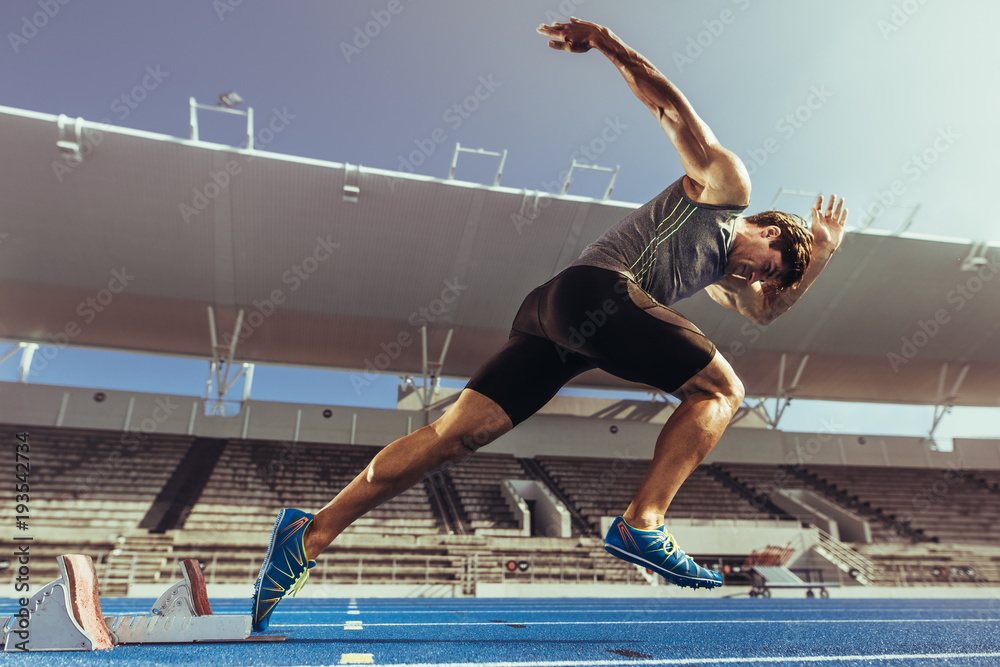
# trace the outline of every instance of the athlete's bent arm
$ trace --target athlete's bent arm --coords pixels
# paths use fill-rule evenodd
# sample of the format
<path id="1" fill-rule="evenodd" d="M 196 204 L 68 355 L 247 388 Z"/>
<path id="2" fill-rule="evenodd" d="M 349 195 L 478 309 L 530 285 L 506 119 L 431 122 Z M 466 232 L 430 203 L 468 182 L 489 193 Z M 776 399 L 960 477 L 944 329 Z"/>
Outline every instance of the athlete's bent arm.
<path id="1" fill-rule="evenodd" d="M 842 240 L 848 212 L 843 200 L 831 194 L 825 212 L 821 195 L 812 209 L 812 223 L 813 243 L 809 265 L 800 282 L 794 287 L 775 294 L 770 294 L 764 290 L 759 282 L 748 284 L 744 279 L 729 275 L 705 289 L 707 294 L 720 305 L 740 313 L 759 324 L 767 325 L 789 309 L 807 290 L 826 266 Z"/>
<path id="2" fill-rule="evenodd" d="M 594 48 L 600 51 L 614 64 L 638 99 L 644 103 L 658 121 L 677 151 L 686 174 L 699 195 L 698 202 L 714 204 L 742 204 L 749 200 L 750 186 L 749 176 L 741 160 L 733 153 L 722 146 L 709 127 L 696 113 L 688 100 L 660 71 L 641 55 L 629 47 L 607 28 L 593 23 L 572 18 L 571 22 L 540 26 L 538 32 L 551 38 L 549 44 L 552 48 L 580 53 Z"/>

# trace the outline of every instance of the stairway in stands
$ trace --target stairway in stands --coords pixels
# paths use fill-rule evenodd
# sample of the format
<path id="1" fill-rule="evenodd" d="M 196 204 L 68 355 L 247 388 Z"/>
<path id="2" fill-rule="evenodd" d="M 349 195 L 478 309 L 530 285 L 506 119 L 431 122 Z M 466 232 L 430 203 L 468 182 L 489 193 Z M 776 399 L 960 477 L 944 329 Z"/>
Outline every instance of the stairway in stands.
<path id="1" fill-rule="evenodd" d="M 148 512 L 138 526 L 160 534 L 169 530 L 183 527 L 184 522 L 206 485 L 227 444 L 227 440 L 214 438 L 195 438 L 185 455 L 157 496 Z"/>

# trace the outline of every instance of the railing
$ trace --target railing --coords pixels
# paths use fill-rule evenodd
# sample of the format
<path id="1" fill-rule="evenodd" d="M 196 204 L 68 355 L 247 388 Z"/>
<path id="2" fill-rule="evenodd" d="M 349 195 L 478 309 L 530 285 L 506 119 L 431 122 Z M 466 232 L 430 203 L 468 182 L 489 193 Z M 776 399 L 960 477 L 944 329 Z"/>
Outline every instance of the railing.
<path id="1" fill-rule="evenodd" d="M 942 565 L 935 567 L 924 565 L 908 565 L 900 563 L 883 569 L 883 584 L 902 587 L 913 586 L 986 586 L 997 585 L 979 571 L 969 566 Z"/>
<path id="2" fill-rule="evenodd" d="M 126 596 L 136 582 L 136 571 L 139 559 L 138 554 L 130 552 L 112 551 L 104 561 L 99 578 L 106 590 L 113 590 L 116 585 L 124 585 Z"/>
<path id="3" fill-rule="evenodd" d="M 647 585 L 652 583 L 651 579 L 644 576 L 642 569 L 610 557 L 596 556 L 561 556 L 541 554 L 504 554 L 490 554 L 489 558 L 500 564 L 498 583 L 564 583 L 611 582 L 629 585 Z M 495 576 L 490 578 L 496 580 Z"/>
<path id="4" fill-rule="evenodd" d="M 395 584 L 399 583 L 419 585 L 462 583 L 464 565 L 458 557 L 441 555 L 381 556 L 368 554 L 340 559 L 323 558 L 309 574 L 313 582 L 348 584 Z M 254 580 L 257 576 L 262 560 L 261 555 L 227 558 L 216 553 L 203 569 L 207 584 L 241 583 Z M 180 558 L 175 558 L 170 567 L 171 572 L 178 571 Z"/>
<path id="5" fill-rule="evenodd" d="M 816 546 L 828 560 L 832 562 L 840 569 L 849 574 L 857 572 L 851 576 L 863 585 L 871 585 L 875 578 L 875 566 L 871 560 L 837 540 L 822 530 L 814 527 L 818 538 Z"/>
<path id="6" fill-rule="evenodd" d="M 756 528 L 765 527 L 785 527 L 802 525 L 800 521 L 787 518 L 773 518 L 769 516 L 735 517 L 730 513 L 700 515 L 677 513 L 671 512 L 668 519 L 673 521 L 678 519 L 695 522 L 701 525 L 708 525 L 716 527 L 752 527 Z"/>

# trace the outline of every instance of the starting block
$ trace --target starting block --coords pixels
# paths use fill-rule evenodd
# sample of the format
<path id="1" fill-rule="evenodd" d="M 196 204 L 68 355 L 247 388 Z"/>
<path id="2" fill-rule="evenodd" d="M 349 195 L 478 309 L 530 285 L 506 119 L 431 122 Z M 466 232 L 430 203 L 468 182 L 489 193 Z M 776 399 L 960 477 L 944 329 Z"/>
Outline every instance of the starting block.
<path id="1" fill-rule="evenodd" d="M 82 555 L 62 555 L 57 558 L 61 576 L 35 593 L 18 614 L 7 618 L 3 625 L 4 651 L 47 651 L 70 650 L 84 651 L 113 648 L 113 640 L 103 620 L 100 607 L 95 569 L 91 557 Z"/>
<path id="2" fill-rule="evenodd" d="M 263 641 L 283 641 L 287 636 L 251 637 L 251 617 L 247 615 L 213 615 L 200 565 L 193 559 L 182 561 L 183 579 L 173 585 L 158 598 L 147 615 L 102 616 L 96 574 L 91 557 L 82 555 L 64 555 L 57 558 L 62 576 L 37 592 L 28 602 L 26 619 L 23 612 L 3 619 L 4 651 L 50 651 L 111 649 L 116 645 L 146 643 L 189 643 Z"/>

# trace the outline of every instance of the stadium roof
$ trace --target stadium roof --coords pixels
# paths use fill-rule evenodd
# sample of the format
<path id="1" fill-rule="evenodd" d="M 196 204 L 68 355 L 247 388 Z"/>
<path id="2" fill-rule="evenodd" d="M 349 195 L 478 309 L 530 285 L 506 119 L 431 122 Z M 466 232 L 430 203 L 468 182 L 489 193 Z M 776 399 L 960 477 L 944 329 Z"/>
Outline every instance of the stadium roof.
<path id="1" fill-rule="evenodd" d="M 0 338 L 211 358 L 209 306 L 214 313 L 220 344 L 227 342 L 241 308 L 245 319 L 234 357 L 241 361 L 420 374 L 422 367 L 421 323 L 428 326 L 428 356 L 436 361 L 447 344 L 442 375 L 468 377 L 503 343 L 520 300 L 533 287 L 549 279 L 636 204 L 481 185 L 242 149 L 84 122 L 77 133 L 73 119 L 0 107 L 2 215 L 0 245 Z M 714 341 L 736 368 L 752 397 L 784 393 L 801 398 L 985 406 L 1000 406 L 1000 287 L 997 245 L 875 232 L 852 232 L 809 295 L 768 328 L 762 328 L 700 295 L 676 305 Z M 629 384 L 595 370 L 578 377 L 578 386 L 625 387 Z M 66 160 L 78 142 L 83 162 Z"/>

